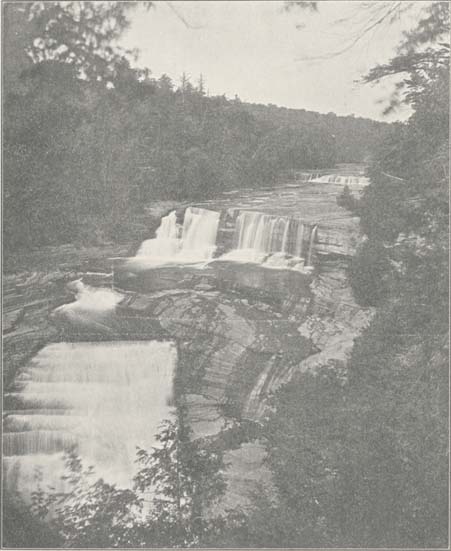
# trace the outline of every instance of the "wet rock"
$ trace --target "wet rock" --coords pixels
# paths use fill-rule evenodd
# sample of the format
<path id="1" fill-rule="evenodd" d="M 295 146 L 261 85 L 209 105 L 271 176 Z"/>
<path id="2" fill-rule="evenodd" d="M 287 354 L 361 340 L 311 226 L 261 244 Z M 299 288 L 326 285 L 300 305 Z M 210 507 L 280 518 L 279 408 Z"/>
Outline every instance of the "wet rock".
<path id="1" fill-rule="evenodd" d="M 208 296 L 198 291 L 168 291 L 150 295 L 137 294 L 121 305 L 121 313 L 116 321 L 117 327 L 124 316 L 128 319 L 135 313 L 141 321 L 145 318 L 157 321 L 168 337 L 178 342 L 178 384 L 183 393 L 188 393 L 192 404 L 195 396 L 201 396 L 200 400 L 208 400 L 209 407 L 216 407 L 228 403 L 234 404 L 236 415 L 252 416 L 252 408 L 247 405 L 262 372 L 277 370 L 278 366 L 298 363 L 312 352 L 310 342 L 297 333 L 297 325 L 287 320 L 276 320 L 271 309 L 257 317 L 253 311 L 257 306 L 243 304 L 240 299 L 221 296 Z M 260 384 L 257 399 L 261 399 L 266 390 L 265 384 Z"/>
<path id="2" fill-rule="evenodd" d="M 101 247 L 86 247 L 82 248 L 71 245 L 44 247 L 37 251 L 22 251 L 5 259 L 3 285 L 4 300 L 3 317 L 3 379 L 6 390 L 12 383 L 16 374 L 39 349 L 49 342 L 60 338 L 60 329 L 52 323 L 51 315 L 55 308 L 73 300 L 73 295 L 67 287 L 68 282 L 80 279 L 87 272 L 101 272 L 105 275 L 111 263 L 110 257 L 126 254 L 130 249 L 130 244 L 107 244 Z M 98 279 L 106 277 L 102 275 Z"/>
<path id="3" fill-rule="evenodd" d="M 183 401 L 186 406 L 187 416 L 187 422 L 192 429 L 194 438 L 201 438 L 216 435 L 224 429 L 227 423 L 222 411 L 215 400 L 206 397 L 198 394 L 184 394 Z"/>
<path id="4" fill-rule="evenodd" d="M 270 395 L 299 372 L 326 364 L 344 365 L 352 347 L 353 341 L 370 319 L 371 311 L 362 309 L 354 301 L 347 277 L 347 266 L 359 240 L 358 220 L 336 204 L 336 196 L 341 190 L 340 186 L 308 184 L 298 189 L 283 187 L 246 193 L 241 192 L 226 200 L 208 202 L 207 208 L 223 209 L 219 227 L 217 256 L 234 247 L 234 221 L 242 208 L 258 208 L 270 214 L 295 217 L 311 227 L 317 225 L 311 273 L 266 268 L 258 265 L 215 260 L 203 268 L 183 265 L 144 267 L 130 257 L 137 248 L 137 243 L 82 251 L 73 246 L 41 251 L 45 258 L 29 256 L 17 260 L 15 272 L 5 288 L 5 368 L 9 381 L 28 357 L 50 340 L 170 339 L 177 343 L 178 363 L 175 381 L 176 395 L 186 404 L 187 418 L 195 437 L 216 435 L 235 419 L 259 420 L 264 415 Z M 222 505 L 245 503 L 256 482 L 270 480 L 270 474 L 262 464 L 264 452 L 261 442 L 245 443 L 225 455 L 232 464 L 227 473 L 229 489 Z M 87 315 L 61 312 L 53 314 L 55 324 L 49 323 L 50 313 L 60 304 L 73 300 L 73 295 L 67 292 L 66 283 L 81 277 L 86 284 L 118 287 L 125 298 L 106 314 Z M 161 204 L 148 211 L 148 237 L 152 236 L 162 216 L 175 208 L 180 215 L 180 204 Z"/>
<path id="5" fill-rule="evenodd" d="M 266 371 L 262 373 L 249 399 L 247 406 L 255 418 L 262 416 L 266 410 L 265 396 L 274 392 L 282 385 L 288 383 L 297 373 L 308 370 L 314 370 L 325 365 L 338 365 L 345 366 L 353 347 L 354 340 L 368 324 L 373 314 L 373 308 L 363 308 L 356 303 L 352 294 L 347 277 L 346 264 L 341 261 L 329 261 L 322 264 L 320 272 L 313 282 L 311 288 L 313 296 L 310 313 L 297 328 L 298 334 L 310 343 L 312 354 L 298 362 L 294 361 L 274 368 L 267 366 Z M 259 388 L 265 388 L 263 399 Z"/>

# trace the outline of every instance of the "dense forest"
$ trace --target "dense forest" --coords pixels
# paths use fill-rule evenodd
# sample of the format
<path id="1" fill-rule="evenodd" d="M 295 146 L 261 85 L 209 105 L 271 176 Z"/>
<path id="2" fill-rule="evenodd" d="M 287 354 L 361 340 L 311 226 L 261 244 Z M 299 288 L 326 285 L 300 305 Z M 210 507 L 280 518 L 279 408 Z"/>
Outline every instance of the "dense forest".
<path id="1" fill-rule="evenodd" d="M 402 100 L 414 109 L 409 121 L 386 128 L 370 121 L 248 104 L 205 95 L 203 83 L 173 85 L 166 76 L 157 80 L 125 64 L 114 74 L 114 87 L 106 87 L 104 80 L 80 80 L 78 67 L 53 60 L 36 63 L 21 72 L 19 85 L 5 97 L 4 144 L 4 242 L 7 249 L 81 238 L 88 219 L 103 219 L 104 229 L 155 198 L 193 198 L 229 187 L 257 185 L 273 181 L 281 167 L 318 168 L 371 155 L 370 184 L 359 201 L 345 192 L 339 201 L 359 214 L 365 238 L 348 272 L 356 299 L 363 305 L 375 307 L 375 316 L 355 343 L 348 365 L 325 365 L 315 373 L 303 373 L 276 393 L 270 413 L 257 435 L 265 445 L 274 488 L 256 491 L 251 508 L 216 515 L 212 506 L 224 493 L 222 449 L 218 442 L 191 441 L 185 426 L 167 425 L 160 436 L 161 450 L 139 451 L 135 490 L 121 491 L 101 481 L 89 486 L 77 457 L 68 456 L 68 471 L 74 491 L 61 498 L 58 514 L 50 527 L 41 522 L 57 497 L 41 492 L 35 493 L 32 511 L 20 511 L 42 546 L 96 547 L 195 546 L 220 547 L 448 547 L 448 404 L 449 392 L 448 349 L 449 11 L 448 2 L 432 2 L 414 30 L 406 34 L 395 56 L 386 64 L 375 67 L 364 77 L 370 83 L 396 74 L 400 79 L 390 109 Z M 156 485 L 163 498 L 154 500 L 151 514 L 142 522 L 140 492 Z M 6 534 L 17 547 L 30 542 L 14 540 L 17 522 L 11 505 Z"/>
<path id="2" fill-rule="evenodd" d="M 19 3 L 4 6 L 6 26 L 5 40 L 4 149 L 4 246 L 7 253 L 19 248 L 71 242 L 86 243 L 112 239 L 128 239 L 133 228 L 133 213 L 159 199 L 194 199 L 214 195 L 225 189 L 267 185 L 275 182 L 282 169 L 319 169 L 332 166 L 337 162 L 361 161 L 367 159 L 377 140 L 390 126 L 365 119 L 243 103 L 237 98 L 230 100 L 224 96 L 208 97 L 202 76 L 194 83 L 184 74 L 176 84 L 166 75 L 154 79 L 150 71 L 132 68 L 129 57 L 102 44 L 119 34 L 125 25 L 128 7 L 118 11 L 118 6 L 94 9 L 91 16 L 79 21 L 76 3 L 23 4 Z M 114 32 L 104 33 L 91 21 L 95 18 L 114 21 Z M 98 46 L 82 48 L 76 33 L 89 37 Z M 63 49 L 72 44 L 71 55 Z"/>
<path id="3" fill-rule="evenodd" d="M 274 409 L 264 428 L 269 465 L 275 481 L 277 498 L 262 491 L 255 499 L 253 514 L 249 517 L 246 535 L 239 545 L 305 546 L 410 547 L 446 547 L 448 543 L 448 439 L 449 435 L 448 290 L 449 235 L 448 217 L 449 149 L 449 3 L 433 2 L 417 27 L 400 43 L 396 56 L 386 64 L 373 68 L 365 77 L 369 82 L 398 74 L 401 78 L 388 108 L 403 100 L 414 109 L 408 123 L 393 126 L 388 136 L 376 147 L 370 172 L 371 182 L 360 201 L 345 192 L 339 200 L 358 213 L 365 239 L 348 272 L 355 296 L 361 304 L 377 308 L 371 324 L 355 342 L 348 365 L 326 365 L 316 373 L 304 373 L 280 390 L 274 398 Z"/>

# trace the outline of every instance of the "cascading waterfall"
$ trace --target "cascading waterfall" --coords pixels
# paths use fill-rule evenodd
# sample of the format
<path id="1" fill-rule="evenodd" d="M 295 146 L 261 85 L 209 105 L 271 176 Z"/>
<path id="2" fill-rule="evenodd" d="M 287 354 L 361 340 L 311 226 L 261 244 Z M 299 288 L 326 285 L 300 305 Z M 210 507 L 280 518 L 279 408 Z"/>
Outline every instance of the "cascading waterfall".
<path id="1" fill-rule="evenodd" d="M 298 231 L 296 239 L 296 245 L 295 256 L 299 258 L 302 258 L 303 254 L 303 249 L 304 231 L 305 225 L 300 222 L 298 222 Z"/>
<path id="2" fill-rule="evenodd" d="M 137 257 L 153 257 L 158 258 L 173 257 L 180 251 L 180 239 L 179 237 L 180 229 L 177 223 L 176 211 L 173 211 L 161 219 L 160 227 L 156 231 L 156 238 L 145 240 L 141 245 L 137 253 Z"/>
<path id="3" fill-rule="evenodd" d="M 155 266 L 174 263 L 194 263 L 205 262 L 212 258 L 216 248 L 216 240 L 220 216 L 220 212 L 213 211 L 201 208 L 188 207 L 185 212 L 183 225 L 181 228 L 177 223 L 175 210 L 162 219 L 155 238 L 144 241 L 139 249 L 135 258 L 135 264 L 146 266 Z"/>
<path id="4" fill-rule="evenodd" d="M 84 284 L 81 280 L 77 280 L 68 285 L 68 288 L 75 291 L 75 302 L 65 304 L 56 309 L 56 311 L 77 311 L 103 313 L 109 313 L 122 300 L 123 295 L 111 289 L 102 287 L 94 287 Z"/>
<path id="5" fill-rule="evenodd" d="M 305 250 L 306 226 L 298 219 L 269 215 L 253 211 L 241 211 L 236 220 L 234 234 L 234 249 L 221 257 L 222 260 L 229 260 L 243 262 L 259 263 L 267 267 L 296 269 L 300 270 L 304 269 L 305 260 L 303 255 Z M 310 266 L 312 256 L 311 252 L 316 234 L 312 231 L 309 238 L 307 256 L 307 266 Z"/>
<path id="6" fill-rule="evenodd" d="M 85 466 L 94 465 L 96 476 L 122 487 L 130 487 L 135 470 L 136 446 L 148 447 L 154 444 L 154 436 L 162 420 L 173 415 L 170 404 L 177 351 L 172 343 L 149 341 L 130 341 L 126 342 L 62 343 L 51 344 L 42 349 L 30 364 L 17 379 L 18 391 L 5 396 L 6 417 L 3 444 L 5 476 L 9 489 L 29 498 L 31 492 L 36 489 L 35 469 L 41 469 L 44 484 L 51 484 L 61 490 L 65 484 L 59 480 L 62 473 L 62 452 L 75 445 L 76 451 L 84 461 Z"/>
<path id="7" fill-rule="evenodd" d="M 92 330 L 110 333 L 111 331 L 104 323 L 110 316 L 116 306 L 125 296 L 109 288 L 103 287 L 96 288 L 88 285 L 83 284 L 82 280 L 77 280 L 68 285 L 69 289 L 75 292 L 75 301 L 56 308 L 52 315 L 55 318 L 63 319 L 73 325 L 84 327 L 90 326 Z"/>

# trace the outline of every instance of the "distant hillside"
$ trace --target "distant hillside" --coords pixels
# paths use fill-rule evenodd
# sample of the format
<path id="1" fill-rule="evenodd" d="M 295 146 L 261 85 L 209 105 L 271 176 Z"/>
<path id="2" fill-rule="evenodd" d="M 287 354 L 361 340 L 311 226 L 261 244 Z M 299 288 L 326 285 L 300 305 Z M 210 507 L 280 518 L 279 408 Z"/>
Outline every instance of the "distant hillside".
<path id="1" fill-rule="evenodd" d="M 361 162 L 371 157 L 376 144 L 382 139 L 392 124 L 377 121 L 363 117 L 347 116 L 338 116 L 332 112 L 323 114 L 303 109 L 296 109 L 281 107 L 271 104 L 267 105 L 248 103 L 243 103 L 242 107 L 257 119 L 280 128 L 290 128 L 297 132 L 304 130 L 309 134 L 311 128 L 318 128 L 332 138 L 326 145 L 330 147 L 333 142 L 336 163 Z"/>
<path id="2" fill-rule="evenodd" d="M 39 18 L 30 21 L 21 3 L 10 3 L 6 12 L 8 30 L 3 43 L 4 68 L 3 133 L 4 245 L 7 250 L 66 242 L 112 239 L 125 234 L 136 213 L 155 200 L 163 199 L 192 200 L 213 196 L 226 189 L 267 186 L 276 182 L 282 171 L 331 168 L 338 162 L 361 162 L 371 156 L 374 146 L 389 125 L 365 119 L 246 103 L 221 96 L 207 96 L 202 77 L 194 86 L 184 74 L 177 86 L 166 74 L 155 80 L 147 69 L 133 69 L 125 58 L 119 63 L 107 86 L 101 79 L 81 79 L 77 64 L 47 56 L 32 63 L 26 53 L 43 31 L 39 28 L 53 12 L 46 7 Z"/>

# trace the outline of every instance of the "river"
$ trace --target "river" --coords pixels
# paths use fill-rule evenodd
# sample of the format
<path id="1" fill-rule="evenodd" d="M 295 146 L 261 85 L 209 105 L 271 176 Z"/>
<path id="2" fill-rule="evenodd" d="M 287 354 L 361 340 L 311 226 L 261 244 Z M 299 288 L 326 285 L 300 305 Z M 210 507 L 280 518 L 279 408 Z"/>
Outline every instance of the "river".
<path id="1" fill-rule="evenodd" d="M 346 184 L 356 194 L 368 183 L 361 173 L 352 170 L 347 174 L 320 175 L 268 189 L 229 191 L 219 198 L 172 210 L 162 217 L 155 235 L 143 241 L 134 256 L 111 259 L 112 270 L 101 286 L 92 286 L 92 273 L 73 280 L 67 286 L 75 299 L 54 309 L 49 315 L 58 333 L 20 369 L 4 400 L 5 418 L 3 439 L 5 488 L 28 498 L 37 484 L 36 469 L 40 470 L 44 485 L 65 489 L 61 480 L 63 452 L 74 447 L 80 457 L 108 482 L 130 488 L 133 479 L 136 446 L 153 446 L 159 423 L 175 414 L 174 403 L 183 401 L 195 436 L 212 437 L 239 417 L 259 420 L 270 392 L 288 380 L 296 370 L 309 368 L 321 359 L 344 358 L 366 319 L 353 301 L 344 272 L 359 240 L 358 220 L 336 204 L 336 198 Z M 243 445 L 231 453 L 230 496 L 243 493 L 261 465 L 258 446 Z M 224 413 L 226 405 L 233 413 Z"/>

